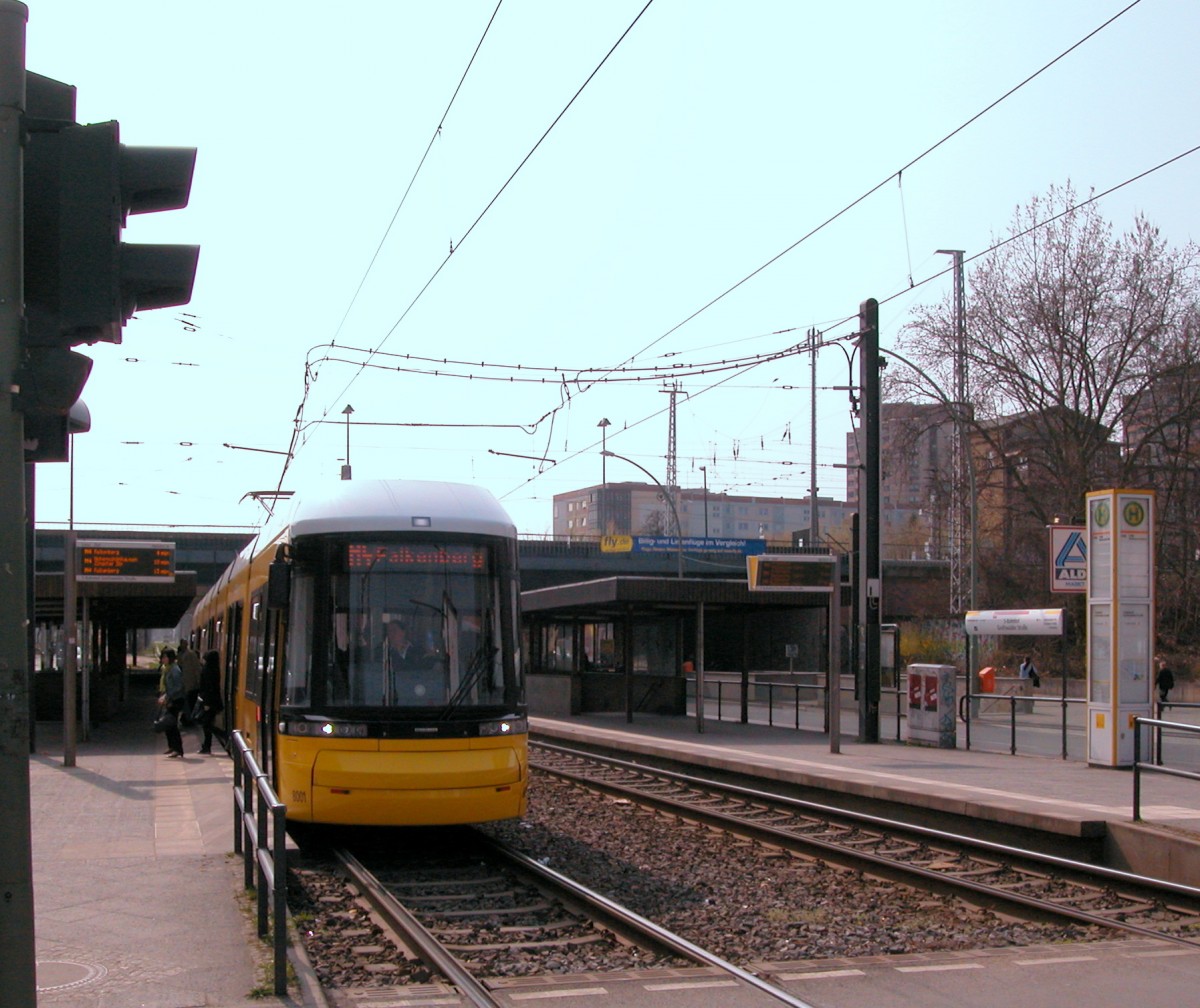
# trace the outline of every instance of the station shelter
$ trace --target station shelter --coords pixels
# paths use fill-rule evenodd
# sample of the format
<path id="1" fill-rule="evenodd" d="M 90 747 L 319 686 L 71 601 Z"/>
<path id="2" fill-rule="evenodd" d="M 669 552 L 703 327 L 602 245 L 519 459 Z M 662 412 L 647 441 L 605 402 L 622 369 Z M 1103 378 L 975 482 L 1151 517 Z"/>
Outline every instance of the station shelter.
<path id="1" fill-rule="evenodd" d="M 176 571 L 173 581 L 167 584 L 130 584 L 80 583 L 77 588 L 77 624 L 84 629 L 79 637 L 77 669 L 89 671 L 89 700 L 92 717 L 98 720 L 110 716 L 124 696 L 124 673 L 131 665 L 136 631 L 175 627 L 195 602 L 198 587 L 195 571 Z M 64 599 L 62 573 L 38 573 L 35 577 L 34 632 L 32 636 L 33 701 L 37 720 L 57 720 L 61 718 L 63 693 Z M 82 689 L 76 692 L 82 704 Z"/>
<path id="2" fill-rule="evenodd" d="M 743 709 L 757 681 L 787 682 L 825 686 L 828 619 L 822 598 L 802 592 L 751 593 L 745 579 L 718 579 L 618 576 L 530 590 L 522 593 L 523 647 L 530 714 L 551 717 L 603 712 L 686 714 L 688 691 L 718 681 L 738 684 Z"/>

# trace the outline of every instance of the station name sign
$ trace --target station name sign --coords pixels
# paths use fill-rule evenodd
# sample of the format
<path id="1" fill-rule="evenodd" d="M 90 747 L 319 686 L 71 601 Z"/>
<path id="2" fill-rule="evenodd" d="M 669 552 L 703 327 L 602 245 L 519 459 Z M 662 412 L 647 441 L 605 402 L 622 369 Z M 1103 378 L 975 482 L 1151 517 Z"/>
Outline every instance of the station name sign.
<path id="1" fill-rule="evenodd" d="M 1011 635 L 1060 636 L 1063 632 L 1063 609 L 1027 609 L 1023 610 L 991 610 L 967 612 L 965 617 L 966 633 L 973 635 Z"/>
<path id="2" fill-rule="evenodd" d="M 173 583 L 175 579 L 175 544 L 171 542 L 132 540 L 77 540 L 76 545 L 76 562 L 77 580 L 81 582 L 166 583 Z"/>

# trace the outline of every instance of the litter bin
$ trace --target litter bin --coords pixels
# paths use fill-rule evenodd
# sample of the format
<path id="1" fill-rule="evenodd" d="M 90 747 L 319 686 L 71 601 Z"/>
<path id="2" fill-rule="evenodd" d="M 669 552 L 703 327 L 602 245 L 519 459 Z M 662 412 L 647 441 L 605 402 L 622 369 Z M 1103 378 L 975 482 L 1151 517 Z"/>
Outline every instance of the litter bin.
<path id="1" fill-rule="evenodd" d="M 995 668 L 990 666 L 979 669 L 979 691 L 983 693 L 995 693 Z"/>

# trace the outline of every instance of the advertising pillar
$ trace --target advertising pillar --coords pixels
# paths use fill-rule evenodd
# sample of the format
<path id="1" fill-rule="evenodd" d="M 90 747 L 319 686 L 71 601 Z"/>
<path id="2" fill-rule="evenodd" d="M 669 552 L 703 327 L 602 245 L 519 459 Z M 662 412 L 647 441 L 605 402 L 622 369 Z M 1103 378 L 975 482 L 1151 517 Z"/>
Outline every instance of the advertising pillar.
<path id="1" fill-rule="evenodd" d="M 1087 593 L 1087 632 L 1088 764 L 1117 767 L 1133 765 L 1134 717 L 1152 717 L 1153 650 L 1155 636 L 1154 493 L 1146 490 L 1106 490 L 1087 493 L 1088 580 Z"/>

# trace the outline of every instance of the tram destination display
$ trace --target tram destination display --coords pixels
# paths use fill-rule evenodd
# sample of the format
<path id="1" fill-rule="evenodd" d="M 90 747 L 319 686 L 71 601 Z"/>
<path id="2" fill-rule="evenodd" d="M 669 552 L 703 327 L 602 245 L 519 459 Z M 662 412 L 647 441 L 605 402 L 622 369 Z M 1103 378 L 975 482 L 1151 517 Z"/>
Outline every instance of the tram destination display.
<path id="1" fill-rule="evenodd" d="M 78 540 L 76 544 L 76 562 L 77 580 L 81 582 L 172 583 L 175 579 L 175 542 L 124 540 Z"/>

